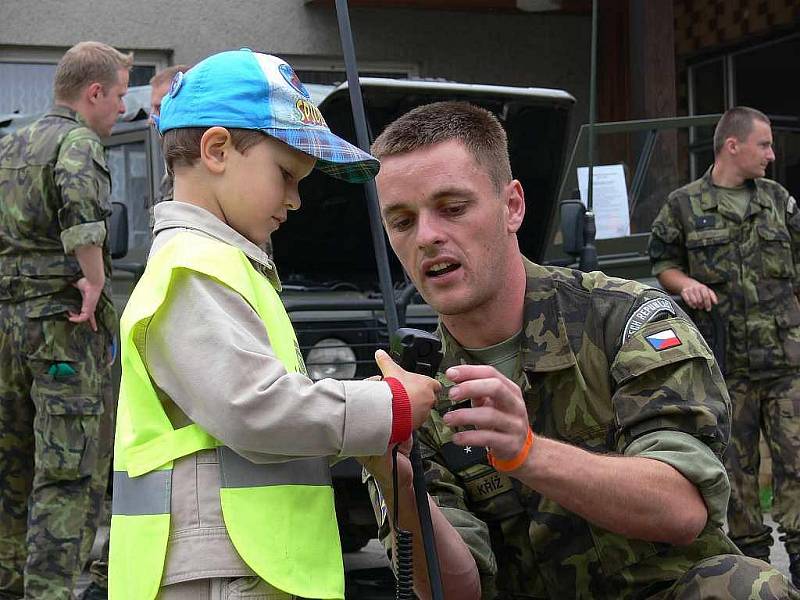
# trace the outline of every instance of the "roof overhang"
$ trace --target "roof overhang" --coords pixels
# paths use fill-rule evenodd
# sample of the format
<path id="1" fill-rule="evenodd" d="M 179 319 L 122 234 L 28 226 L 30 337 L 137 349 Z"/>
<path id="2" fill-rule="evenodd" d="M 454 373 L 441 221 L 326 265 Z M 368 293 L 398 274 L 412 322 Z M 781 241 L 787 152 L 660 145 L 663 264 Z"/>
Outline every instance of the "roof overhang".
<path id="1" fill-rule="evenodd" d="M 567 13 L 587 13 L 591 11 L 591 0 L 349 0 L 349 5 L 353 7 L 388 8 L 406 8 L 487 12 Z M 334 6 L 336 0 L 305 0 L 306 4 L 314 6 Z"/>

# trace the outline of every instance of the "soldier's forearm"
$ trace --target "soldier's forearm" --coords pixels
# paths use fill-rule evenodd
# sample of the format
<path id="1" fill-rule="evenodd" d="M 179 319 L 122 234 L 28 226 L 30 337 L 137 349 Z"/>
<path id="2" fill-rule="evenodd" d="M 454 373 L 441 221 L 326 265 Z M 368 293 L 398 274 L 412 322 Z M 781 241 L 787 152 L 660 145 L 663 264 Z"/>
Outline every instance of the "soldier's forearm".
<path id="1" fill-rule="evenodd" d="M 671 268 L 664 271 L 657 276 L 658 279 L 663 288 L 670 293 L 679 295 L 685 286 L 691 283 L 696 281 L 677 268 Z"/>
<path id="2" fill-rule="evenodd" d="M 480 579 L 476 564 L 468 548 L 459 534 L 447 520 L 432 499 L 428 497 L 444 594 L 445 598 L 479 599 L 481 594 Z M 431 597 L 430 586 L 427 575 L 426 560 L 422 536 L 410 474 L 410 463 L 406 460 L 398 459 L 398 468 L 409 470 L 408 477 L 399 477 L 400 485 L 398 492 L 399 504 L 398 517 L 399 527 L 411 532 L 413 543 L 414 587 L 417 596 L 423 600 Z M 389 481 L 383 481 L 380 485 L 390 520 L 394 519 L 393 490 Z M 392 523 L 393 556 L 397 556 L 395 531 L 398 524 Z"/>
<path id="3" fill-rule="evenodd" d="M 102 287 L 105 282 L 105 277 L 102 248 L 95 245 L 84 245 L 76 247 L 75 254 L 84 277 L 88 280 L 90 284 L 96 287 Z"/>
<path id="4" fill-rule="evenodd" d="M 708 514 L 702 497 L 694 485 L 671 466 L 653 459 L 637 457 L 598 455 L 567 444 L 544 438 L 536 438 L 528 459 L 514 476 L 528 486 L 598 526 L 630 538 L 681 545 L 691 543 L 705 526 Z"/>

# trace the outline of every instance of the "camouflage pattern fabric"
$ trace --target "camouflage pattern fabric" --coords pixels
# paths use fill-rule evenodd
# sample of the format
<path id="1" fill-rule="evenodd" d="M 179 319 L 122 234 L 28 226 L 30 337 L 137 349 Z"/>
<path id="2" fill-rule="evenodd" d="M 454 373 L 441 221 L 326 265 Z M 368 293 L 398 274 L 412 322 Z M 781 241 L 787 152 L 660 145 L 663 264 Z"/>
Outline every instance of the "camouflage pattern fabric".
<path id="1" fill-rule="evenodd" d="M 173 200 L 174 190 L 174 181 L 169 172 L 165 172 L 160 182 L 159 189 L 159 196 L 155 202 L 156 204 L 161 202 Z"/>
<path id="2" fill-rule="evenodd" d="M 669 197 L 653 223 L 649 251 L 655 276 L 669 268 L 676 268 L 713 289 L 719 298 L 717 309 L 727 324 L 726 375 L 747 374 L 752 378 L 761 378 L 796 370 L 800 365 L 800 306 L 794 293 L 800 290 L 800 212 L 795 201 L 783 187 L 773 181 L 761 178 L 746 182 L 753 196 L 744 220 L 719 205 L 719 192 L 712 183 L 710 168 L 703 177 L 673 192 Z M 711 334 L 710 320 L 706 311 L 690 311 L 692 316 L 708 340 Z"/>
<path id="3" fill-rule="evenodd" d="M 800 374 L 790 374 L 754 381 L 744 377 L 728 376 L 727 383 L 733 408 L 732 440 L 725 454 L 725 462 L 729 472 L 732 485 L 732 495 L 729 508 L 728 523 L 731 537 L 745 554 L 758 557 L 768 557 L 772 541 L 771 528 L 763 524 L 759 495 L 758 468 L 760 464 L 759 437 L 762 423 L 772 458 L 773 516 L 777 522 L 788 553 L 793 554 L 800 553 L 800 516 L 798 512 L 800 485 L 800 391 Z"/>
<path id="4" fill-rule="evenodd" d="M 95 334 L 87 324 L 71 324 L 63 315 L 29 320 L 27 302 L 15 304 L 0 304 L 0 321 L 6 325 L 0 333 L 0 522 L 0 595 L 51 600 L 70 599 L 75 580 L 86 558 L 86 549 L 93 538 L 106 488 L 111 456 L 114 406 L 111 395 L 109 355 L 112 336 L 104 329 Z"/>
<path id="5" fill-rule="evenodd" d="M 73 110 L 57 105 L 39 120 L 0 140 L 0 321 L 6 326 L 0 334 L 0 591 L 15 596 L 48 599 L 70 598 L 72 584 L 90 548 L 106 487 L 110 458 L 113 424 L 109 356 L 117 321 L 111 298 L 111 263 L 106 233 L 109 210 L 110 177 L 101 140 Z M 72 284 L 83 275 L 73 253 L 76 247 L 90 244 L 103 246 L 107 285 L 95 311 L 101 331 L 94 334 L 87 324 L 73 325 L 66 320 L 66 310 L 79 311 L 82 297 Z"/>
<path id="6" fill-rule="evenodd" d="M 720 555 L 702 561 L 694 566 L 672 587 L 664 595 L 657 595 L 647 600 L 693 600 L 772 599 L 799 598 L 800 594 L 794 589 L 780 573 L 762 561 L 750 557 L 735 555 Z"/>
<path id="7" fill-rule="evenodd" d="M 773 540 L 762 521 L 758 490 L 758 432 L 762 429 L 773 456 L 776 517 L 785 536 L 788 552 L 800 552 L 800 433 L 797 380 L 800 375 L 800 306 L 796 294 L 800 289 L 800 212 L 794 199 L 778 183 L 761 178 L 746 182 L 752 198 L 743 219 L 720 204 L 718 189 L 712 184 L 710 168 L 703 177 L 671 193 L 653 224 L 649 248 L 654 275 L 674 267 L 712 288 L 720 299 L 716 309 L 726 323 L 726 377 L 735 409 L 731 445 L 726 457 L 732 485 L 732 499 L 729 509 L 730 532 L 744 552 L 752 556 L 767 557 Z M 710 317 L 705 311 L 692 311 L 692 315 L 707 339 L 711 339 Z"/>
<path id="8" fill-rule="evenodd" d="M 17 302 L 29 299 L 30 317 L 48 316 L 79 308 L 81 303 L 80 293 L 71 285 L 82 275 L 77 260 L 72 253 L 78 245 L 103 245 L 106 270 L 106 289 L 98 307 L 98 315 L 112 330 L 114 315 L 111 303 L 111 262 L 106 232 L 111 210 L 109 201 L 110 177 L 102 144 L 96 134 L 90 130 L 75 112 L 65 107 L 56 106 L 40 120 L 0 139 L 0 198 L 4 207 L 0 214 L 0 302 Z"/>
<path id="9" fill-rule="evenodd" d="M 685 315 L 662 293 L 633 282 L 526 262 L 527 282 L 518 382 L 523 393 L 533 432 L 598 453 L 623 453 L 633 440 L 666 431 L 681 431 L 703 442 L 720 458 L 729 436 L 729 402 L 719 370 L 706 343 Z M 753 598 L 785 598 L 789 584 L 778 572 L 761 562 L 758 569 L 741 569 L 739 562 L 745 559 L 717 525 L 710 522 L 693 543 L 683 547 L 626 538 L 597 527 L 505 474 L 497 472 L 487 462 L 485 448 L 462 448 L 451 442 L 453 433 L 441 419 L 450 407 L 446 388 L 419 436 L 429 493 L 468 545 L 479 568 L 484 599 L 529 598 L 728 598 L 727 589 L 753 589 Z M 441 369 L 470 362 L 470 355 L 441 327 L 445 353 Z M 372 481 L 370 485 L 384 541 L 389 536 L 388 521 Z M 691 577 L 692 569 L 708 560 L 729 555 L 724 569 L 708 569 Z M 656 349 L 664 331 L 670 331 L 679 342 Z M 718 594 L 694 594 L 697 579 Z M 687 592 L 678 590 L 682 581 Z"/>
<path id="10" fill-rule="evenodd" d="M 149 224 L 151 232 L 153 231 L 155 222 L 154 211 L 155 205 L 162 202 L 173 200 L 174 190 L 174 179 L 165 166 L 165 172 L 160 181 L 159 186 L 158 195 L 150 206 L 148 206 Z"/>
<path id="11" fill-rule="evenodd" d="M 90 567 L 90 573 L 91 579 L 97 587 L 103 590 L 108 590 L 108 562 L 109 546 L 106 541 L 101 551 L 101 557 L 92 563 Z"/>

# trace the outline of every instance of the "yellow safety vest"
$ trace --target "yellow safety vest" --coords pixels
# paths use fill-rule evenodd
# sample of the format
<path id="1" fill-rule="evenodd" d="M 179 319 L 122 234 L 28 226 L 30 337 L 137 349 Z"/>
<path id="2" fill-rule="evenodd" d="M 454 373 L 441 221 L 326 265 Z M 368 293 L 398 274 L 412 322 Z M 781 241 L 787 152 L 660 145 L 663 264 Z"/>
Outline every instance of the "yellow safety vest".
<path id="1" fill-rule="evenodd" d="M 235 453 L 194 423 L 174 430 L 156 394 L 135 340 L 142 341 L 152 316 L 167 299 L 174 270 L 186 269 L 209 276 L 239 293 L 260 316 L 276 356 L 290 373 L 303 368 L 294 331 L 276 290 L 257 272 L 244 253 L 226 244 L 199 234 L 179 233 L 151 257 L 144 274 L 134 290 L 121 319 L 122 376 L 116 429 L 109 571 L 110 595 L 115 600 L 152 600 L 158 593 L 163 572 L 170 526 L 171 474 L 174 460 L 205 449 L 218 448 L 221 473 L 220 498 L 225 526 L 236 550 L 248 566 L 271 585 L 290 594 L 307 598 L 344 599 L 344 577 L 328 460 L 324 457 L 297 460 L 271 465 L 255 465 Z"/>

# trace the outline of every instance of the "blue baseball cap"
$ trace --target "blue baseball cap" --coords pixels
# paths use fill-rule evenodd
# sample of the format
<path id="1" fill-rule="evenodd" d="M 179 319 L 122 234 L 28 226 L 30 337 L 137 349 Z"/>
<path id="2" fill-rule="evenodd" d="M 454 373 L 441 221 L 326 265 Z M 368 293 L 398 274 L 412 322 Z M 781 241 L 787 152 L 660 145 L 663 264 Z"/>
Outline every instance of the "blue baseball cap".
<path id="1" fill-rule="evenodd" d="M 330 131 L 321 113 L 311 100 L 310 95 L 288 63 L 274 56 L 243 49 L 215 54 L 201 61 L 185 73 L 177 73 L 162 103 L 157 125 L 161 133 L 180 128 L 217 126 L 258 130 L 282 141 L 292 147 L 317 159 L 316 168 L 336 178 L 357 183 L 373 179 L 381 166 L 377 159 L 337 136 Z"/>

